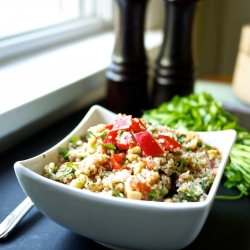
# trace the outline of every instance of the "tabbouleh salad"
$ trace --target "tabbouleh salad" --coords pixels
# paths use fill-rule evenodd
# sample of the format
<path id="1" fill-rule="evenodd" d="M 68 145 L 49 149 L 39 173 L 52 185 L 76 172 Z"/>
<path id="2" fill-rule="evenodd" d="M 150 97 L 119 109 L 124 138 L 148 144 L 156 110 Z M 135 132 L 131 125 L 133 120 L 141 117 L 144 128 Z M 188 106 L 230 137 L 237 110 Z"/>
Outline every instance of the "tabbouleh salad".
<path id="1" fill-rule="evenodd" d="M 222 156 L 219 150 L 203 143 L 201 137 L 196 133 L 192 131 L 187 132 L 179 130 L 175 130 L 165 126 L 149 124 L 140 118 L 134 118 L 129 115 L 118 114 L 113 124 L 100 124 L 89 128 L 86 134 L 81 137 L 77 136 L 73 136 L 66 148 L 61 147 L 58 162 L 52 162 L 44 167 L 44 176 L 50 179 L 81 189 L 86 189 L 98 193 L 130 199 L 166 202 L 191 202 L 204 201 L 215 178 Z"/>

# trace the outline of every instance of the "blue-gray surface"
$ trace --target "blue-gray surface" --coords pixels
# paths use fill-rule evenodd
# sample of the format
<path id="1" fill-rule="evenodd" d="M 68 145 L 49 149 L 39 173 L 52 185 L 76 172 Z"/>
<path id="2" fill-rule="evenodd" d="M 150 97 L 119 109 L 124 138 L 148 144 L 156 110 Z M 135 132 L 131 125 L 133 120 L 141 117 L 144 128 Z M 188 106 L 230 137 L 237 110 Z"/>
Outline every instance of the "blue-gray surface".
<path id="1" fill-rule="evenodd" d="M 0 156 L 1 161 L 0 168 L 0 222 L 25 198 L 25 196 L 16 178 L 13 168 L 14 162 L 32 157 L 48 149 L 67 135 L 80 121 L 87 110 L 82 110 L 44 129 L 4 152 Z M 194 242 L 189 246 L 184 249 L 188 250 L 207 250 L 215 249 L 236 250 L 250 250 L 250 239 L 249 235 L 250 229 L 250 197 L 245 197 L 238 201 L 227 201 L 215 200 L 206 222 L 201 232 Z M 24 250 L 36 249 L 37 250 L 59 250 L 106 249 L 106 248 L 89 239 L 85 238 L 70 231 L 58 225 L 44 216 L 34 207 L 13 232 L 7 240 L 0 242 L 0 249 L 11 250 L 17 249 Z M 225 189 L 221 183 L 218 192 L 220 194 L 226 194 L 237 195 L 236 189 L 229 190 Z M 57 211 L 60 212 L 60 207 Z"/>

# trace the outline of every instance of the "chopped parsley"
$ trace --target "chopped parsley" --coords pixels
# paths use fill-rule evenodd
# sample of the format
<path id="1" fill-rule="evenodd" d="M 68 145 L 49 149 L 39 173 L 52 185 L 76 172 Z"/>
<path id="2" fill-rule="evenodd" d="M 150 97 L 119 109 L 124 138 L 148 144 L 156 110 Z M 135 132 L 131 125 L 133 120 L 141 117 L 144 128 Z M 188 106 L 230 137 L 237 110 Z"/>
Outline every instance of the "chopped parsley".
<path id="1" fill-rule="evenodd" d="M 100 135 L 100 136 L 101 139 L 105 139 L 108 133 L 105 131 Z"/>
<path id="2" fill-rule="evenodd" d="M 157 200 L 157 193 L 155 189 L 154 189 L 150 190 L 150 192 L 148 194 L 148 195 L 151 199 L 153 201 Z"/>
<path id="3" fill-rule="evenodd" d="M 73 142 L 74 143 L 78 141 L 79 139 L 77 135 L 75 135 L 71 137 L 70 142 Z"/>
<path id="4" fill-rule="evenodd" d="M 210 146 L 211 145 L 205 144 L 206 149 L 210 150 L 210 149 L 214 148 Z"/>
<path id="5" fill-rule="evenodd" d="M 80 145 L 76 143 L 73 143 L 72 145 L 72 149 L 73 147 L 74 149 L 78 147 Z"/>
<path id="6" fill-rule="evenodd" d="M 96 137 L 92 131 L 90 130 L 88 130 L 87 133 L 87 137 L 91 137 L 92 136 Z"/>
<path id="7" fill-rule="evenodd" d="M 185 160 L 184 161 L 183 157 L 179 163 L 179 168 L 180 170 L 178 171 L 182 172 L 183 168 L 183 167 Z"/>
<path id="8" fill-rule="evenodd" d="M 67 161 L 66 166 L 64 169 L 60 170 L 56 173 L 56 177 L 58 178 L 62 176 L 66 176 L 67 175 L 75 172 L 75 167 L 73 163 L 74 162 L 68 162 Z"/>
<path id="9" fill-rule="evenodd" d="M 60 154 L 62 154 L 65 159 L 67 159 L 69 155 L 68 152 L 68 151 L 65 147 L 61 147 L 60 150 Z"/>
<path id="10" fill-rule="evenodd" d="M 117 190 L 113 189 L 112 190 L 113 195 L 117 197 L 121 197 L 120 194 Z"/>
<path id="11" fill-rule="evenodd" d="M 206 191 L 205 188 L 205 182 L 206 182 L 203 178 L 200 182 L 201 187 L 204 193 Z"/>
<path id="12" fill-rule="evenodd" d="M 75 169 L 73 167 L 69 166 L 66 167 L 66 168 L 61 171 L 59 171 L 56 173 L 56 177 L 58 178 L 64 176 L 66 176 L 67 175 L 75 172 Z"/>
<path id="13" fill-rule="evenodd" d="M 106 148 L 111 150 L 115 150 L 116 148 L 113 144 L 109 143 L 105 144 L 106 143 L 99 143 Z"/>
<path id="14" fill-rule="evenodd" d="M 103 174 L 101 174 L 105 177 L 107 177 L 111 174 L 108 172 L 103 172 Z"/>

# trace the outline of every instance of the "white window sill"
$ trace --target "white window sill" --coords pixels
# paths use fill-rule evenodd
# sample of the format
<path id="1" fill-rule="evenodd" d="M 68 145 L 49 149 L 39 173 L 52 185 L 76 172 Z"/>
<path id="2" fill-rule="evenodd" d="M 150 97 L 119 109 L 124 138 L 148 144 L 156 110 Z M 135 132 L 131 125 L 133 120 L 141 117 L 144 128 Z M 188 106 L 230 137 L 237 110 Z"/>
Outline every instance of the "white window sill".
<path id="1" fill-rule="evenodd" d="M 68 45 L 45 52 L 35 56 L 28 56 L 21 60 L 0 66 L 0 84 L 1 88 L 0 97 L 0 152 L 11 146 L 9 142 L 15 140 L 17 141 L 67 114 L 104 98 L 105 96 L 105 71 L 110 62 L 115 39 L 113 32 L 108 32 L 100 35 L 72 43 Z M 161 43 L 162 39 L 162 35 L 160 31 L 151 31 L 146 33 L 145 43 L 149 56 L 155 56 L 155 52 Z"/>

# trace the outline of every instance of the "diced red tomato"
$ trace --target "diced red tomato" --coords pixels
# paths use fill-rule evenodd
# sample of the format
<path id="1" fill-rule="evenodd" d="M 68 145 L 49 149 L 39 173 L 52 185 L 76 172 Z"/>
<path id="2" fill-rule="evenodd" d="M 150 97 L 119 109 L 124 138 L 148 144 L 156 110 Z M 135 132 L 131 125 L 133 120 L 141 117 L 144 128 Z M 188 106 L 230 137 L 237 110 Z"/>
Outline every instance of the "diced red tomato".
<path id="1" fill-rule="evenodd" d="M 182 147 L 180 143 L 172 138 L 168 136 L 164 135 L 158 135 L 158 139 L 160 139 L 160 142 L 162 145 L 163 146 L 168 150 L 170 151 L 176 148 L 180 148 L 181 149 Z"/>
<path id="2" fill-rule="evenodd" d="M 152 156 L 165 154 L 163 150 L 155 140 L 149 132 L 145 131 L 143 132 L 135 133 L 134 136 L 138 144 L 141 148 L 147 157 L 148 156 Z"/>
<path id="3" fill-rule="evenodd" d="M 145 183 L 144 183 L 139 180 L 135 178 L 133 178 L 131 182 L 131 186 L 133 189 L 134 190 L 138 191 L 142 193 L 142 196 L 141 200 L 150 200 L 150 197 L 149 199 L 148 193 L 149 193 L 151 189 L 150 186 L 149 186 Z"/>
<path id="4" fill-rule="evenodd" d="M 146 127 L 142 120 L 139 118 L 134 118 L 133 120 L 132 118 L 132 123 L 130 127 L 130 130 L 134 132 L 135 133 L 136 133 L 146 130 Z"/>
<path id="5" fill-rule="evenodd" d="M 111 124 L 107 125 L 106 124 L 105 129 L 107 129 L 111 130 L 112 129 L 114 124 L 113 123 Z"/>
<path id="6" fill-rule="evenodd" d="M 130 115 L 128 116 L 123 116 L 116 118 L 116 119 L 112 128 L 112 130 L 128 130 L 130 127 L 132 123 L 132 116 Z"/>
<path id="7" fill-rule="evenodd" d="M 117 170 L 121 170 L 122 168 L 122 163 L 124 155 L 123 153 L 118 153 L 120 154 L 114 154 L 111 156 L 111 160 L 113 169 Z"/>
<path id="8" fill-rule="evenodd" d="M 130 132 L 125 132 L 127 131 L 123 132 L 121 136 L 119 138 L 117 142 L 117 145 L 120 150 L 127 150 L 131 147 L 135 146 L 136 144 L 136 142 L 133 136 Z"/>
<path id="9" fill-rule="evenodd" d="M 110 143 L 114 145 L 116 145 L 117 142 L 116 139 L 118 131 L 111 130 L 110 132 L 109 130 L 109 132 L 103 141 L 103 143 L 107 144 Z"/>
<path id="10" fill-rule="evenodd" d="M 151 190 L 150 186 L 147 186 L 146 183 L 138 182 L 137 185 L 137 187 L 141 193 L 145 194 L 144 195 L 148 193 L 149 191 L 150 193 L 150 188 Z"/>
<path id="11" fill-rule="evenodd" d="M 126 166 L 123 166 L 123 169 L 131 170 L 131 169 L 128 165 L 124 165 Z"/>
<path id="12" fill-rule="evenodd" d="M 109 162 L 105 162 L 101 164 L 106 170 L 111 170 L 111 167 Z"/>
<path id="13" fill-rule="evenodd" d="M 153 170 L 156 164 L 153 160 L 147 160 L 145 159 L 143 160 L 146 165 L 147 165 L 148 169 Z"/>

